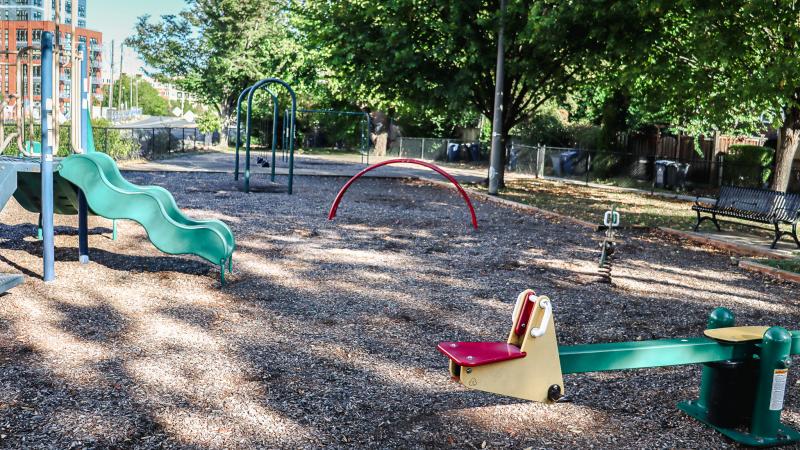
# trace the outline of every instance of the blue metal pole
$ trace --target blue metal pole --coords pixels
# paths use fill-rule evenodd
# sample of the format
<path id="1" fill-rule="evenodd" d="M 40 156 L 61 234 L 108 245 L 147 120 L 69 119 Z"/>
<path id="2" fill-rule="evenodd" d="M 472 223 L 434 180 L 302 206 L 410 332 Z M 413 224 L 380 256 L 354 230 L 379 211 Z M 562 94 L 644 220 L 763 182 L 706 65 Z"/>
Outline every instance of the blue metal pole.
<path id="1" fill-rule="evenodd" d="M 80 147 L 83 152 L 89 152 L 88 143 L 88 124 L 89 116 L 88 93 L 87 62 L 85 44 L 81 43 L 78 46 L 80 66 L 80 99 L 81 103 L 80 112 L 80 117 L 78 121 L 80 125 Z M 79 261 L 83 264 L 87 264 L 89 260 L 88 229 L 88 204 L 84 192 L 80 189 L 78 195 Z M 74 69 L 73 76 L 76 76 Z"/>
<path id="2" fill-rule="evenodd" d="M 53 93 L 53 34 L 49 32 L 43 32 L 41 40 L 41 126 L 41 210 L 43 237 L 43 278 L 46 283 L 55 279 L 54 266 L 53 183 L 53 133 L 57 131 L 53 129 L 54 100 Z"/>

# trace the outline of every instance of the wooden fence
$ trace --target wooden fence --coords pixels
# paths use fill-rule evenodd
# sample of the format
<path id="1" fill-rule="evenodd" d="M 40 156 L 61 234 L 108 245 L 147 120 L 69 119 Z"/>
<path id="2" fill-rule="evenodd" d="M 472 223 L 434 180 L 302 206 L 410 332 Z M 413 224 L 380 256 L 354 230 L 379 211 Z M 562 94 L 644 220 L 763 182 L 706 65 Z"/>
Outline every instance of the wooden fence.
<path id="1" fill-rule="evenodd" d="M 625 134 L 620 137 L 620 144 L 628 152 L 637 156 L 676 160 L 689 162 L 696 161 L 712 162 L 718 154 L 727 152 L 728 148 L 733 145 L 763 145 L 766 139 L 762 137 L 742 137 L 722 135 L 710 136 L 699 136 L 660 134 Z"/>

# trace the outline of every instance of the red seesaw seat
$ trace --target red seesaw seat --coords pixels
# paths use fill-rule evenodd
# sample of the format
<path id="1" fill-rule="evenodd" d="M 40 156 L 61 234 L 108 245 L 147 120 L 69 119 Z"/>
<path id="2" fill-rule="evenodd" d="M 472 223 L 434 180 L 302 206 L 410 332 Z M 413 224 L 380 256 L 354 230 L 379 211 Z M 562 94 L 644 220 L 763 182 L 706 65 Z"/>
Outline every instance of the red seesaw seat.
<path id="1" fill-rule="evenodd" d="M 467 367 L 475 367 L 488 364 L 525 357 L 526 353 L 521 351 L 518 347 L 504 342 L 443 342 L 437 345 L 438 350 L 454 362 L 460 366 Z"/>
<path id="2" fill-rule="evenodd" d="M 521 344 L 529 325 L 536 302 L 534 292 L 530 291 L 523 294 L 515 307 L 514 320 L 511 336 L 508 343 L 504 342 L 442 342 L 436 348 L 459 366 L 473 367 L 525 357 L 526 353 L 520 350 L 520 346 L 515 344 Z"/>

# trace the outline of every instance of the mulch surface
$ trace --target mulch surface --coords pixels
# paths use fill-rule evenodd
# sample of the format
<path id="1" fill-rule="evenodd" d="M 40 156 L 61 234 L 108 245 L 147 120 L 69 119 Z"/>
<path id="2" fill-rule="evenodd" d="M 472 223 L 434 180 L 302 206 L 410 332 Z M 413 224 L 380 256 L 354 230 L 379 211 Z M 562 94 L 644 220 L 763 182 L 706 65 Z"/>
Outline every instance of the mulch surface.
<path id="1" fill-rule="evenodd" d="M 327 209 L 344 178 L 296 177 L 295 196 L 284 195 L 284 178 L 274 187 L 261 177 L 254 178 L 257 193 L 243 194 L 228 175 L 184 173 L 127 173 L 131 182 L 165 186 L 192 217 L 223 219 L 235 232 L 238 248 L 229 285 L 220 288 L 217 269 L 195 257 L 162 255 L 151 245 L 139 224 L 122 220 L 119 241 L 110 240 L 110 221 L 92 217 L 92 263 L 78 264 L 75 217 L 57 217 L 56 282 L 41 282 L 41 245 L 35 238 L 36 217 L 12 202 L 0 213 L 0 272 L 26 273 L 28 280 L 0 299 L 0 446 L 10 448 L 265 448 L 332 447 L 419 448 L 727 448 L 734 444 L 675 409 L 676 401 L 696 397 L 700 367 L 690 366 L 564 376 L 571 403 L 544 405 L 467 390 L 449 380 L 446 359 L 434 349 L 439 340 L 505 340 L 516 295 L 527 287 L 553 298 L 560 345 L 695 336 L 702 332 L 708 312 L 720 305 L 734 310 L 741 324 L 777 324 L 796 329 L 800 319 L 800 288 L 739 269 L 726 253 L 710 251 L 661 235 L 627 231 L 621 237 L 611 285 L 597 283 L 598 240 L 590 230 L 483 202 L 475 202 L 481 230 L 472 232 L 462 199 L 454 191 L 411 181 L 362 179 L 347 194 L 335 221 L 326 221 Z M 800 427 L 800 400 L 793 370 L 784 421 Z"/>

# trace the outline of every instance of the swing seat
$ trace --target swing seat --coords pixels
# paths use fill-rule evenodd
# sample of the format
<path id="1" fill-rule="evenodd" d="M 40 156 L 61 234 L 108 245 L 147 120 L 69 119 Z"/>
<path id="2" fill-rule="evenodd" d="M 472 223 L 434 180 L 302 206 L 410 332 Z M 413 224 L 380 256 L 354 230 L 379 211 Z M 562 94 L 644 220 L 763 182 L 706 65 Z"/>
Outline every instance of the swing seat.
<path id="1" fill-rule="evenodd" d="M 526 353 L 521 351 L 519 347 L 505 342 L 441 342 L 437 347 L 439 351 L 460 366 L 467 367 L 474 367 L 526 357 Z"/>

